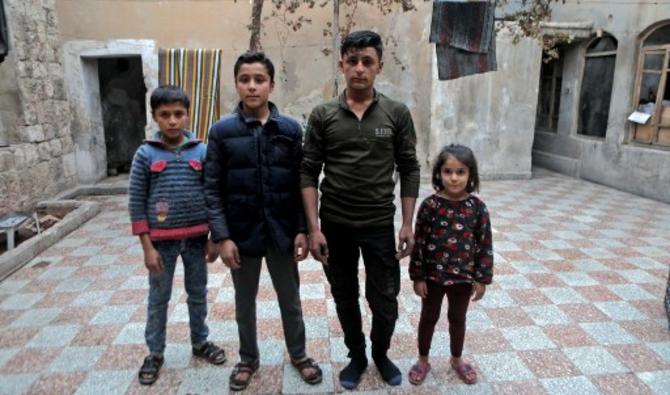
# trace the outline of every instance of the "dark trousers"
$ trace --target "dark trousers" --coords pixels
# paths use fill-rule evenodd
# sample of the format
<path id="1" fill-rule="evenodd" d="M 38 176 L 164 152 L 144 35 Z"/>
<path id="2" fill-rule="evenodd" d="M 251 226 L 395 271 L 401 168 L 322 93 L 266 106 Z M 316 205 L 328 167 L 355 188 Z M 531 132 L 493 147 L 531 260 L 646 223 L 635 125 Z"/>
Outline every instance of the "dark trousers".
<path id="1" fill-rule="evenodd" d="M 265 259 L 272 283 L 277 295 L 286 345 L 291 358 L 295 360 L 299 360 L 305 358 L 305 329 L 299 291 L 300 284 L 297 264 L 293 259 L 292 255 L 283 254 L 272 248 L 268 248 Z M 247 363 L 253 363 L 259 359 L 259 352 L 257 338 L 256 298 L 258 291 L 262 261 L 262 257 L 253 257 L 242 255 L 240 268 L 231 271 L 235 293 L 236 320 L 238 327 L 240 360 Z"/>
<path id="2" fill-rule="evenodd" d="M 448 311 L 447 315 L 449 324 L 450 344 L 450 349 L 452 357 L 461 357 L 462 353 L 465 333 L 466 314 L 470 299 L 472 290 L 472 285 L 468 283 L 462 283 L 445 286 L 431 281 L 427 281 L 427 294 L 426 298 L 422 300 L 422 307 L 419 325 L 419 333 L 418 337 L 419 353 L 422 356 L 428 356 L 435 327 L 440 315 L 443 298 L 446 294 L 448 301 Z"/>
<path id="3" fill-rule="evenodd" d="M 349 352 L 349 357 L 362 358 L 365 354 L 365 337 L 362 330 L 362 320 L 359 302 L 359 292 L 358 269 L 359 258 L 362 253 L 366 274 L 365 295 L 372 313 L 372 324 L 370 336 L 372 344 L 372 357 L 386 355 L 398 316 L 398 307 L 397 298 L 400 288 L 400 274 L 399 263 L 395 256 L 394 225 L 370 228 L 353 228 L 322 221 L 321 227 L 328 243 L 329 253 L 329 264 L 323 268 L 330 284 L 339 320 L 344 333 L 344 340 Z"/>

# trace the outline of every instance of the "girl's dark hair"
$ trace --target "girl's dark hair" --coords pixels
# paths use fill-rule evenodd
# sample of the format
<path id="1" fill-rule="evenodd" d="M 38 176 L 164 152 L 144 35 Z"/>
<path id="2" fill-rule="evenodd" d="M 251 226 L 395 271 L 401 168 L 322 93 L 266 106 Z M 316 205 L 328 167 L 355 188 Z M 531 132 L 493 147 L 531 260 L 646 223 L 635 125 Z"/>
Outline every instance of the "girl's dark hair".
<path id="1" fill-rule="evenodd" d="M 469 177 L 466 188 L 467 192 L 471 193 L 479 190 L 479 179 L 477 161 L 471 149 L 465 146 L 456 144 L 451 144 L 442 148 L 435 161 L 432 172 L 432 184 L 434 189 L 439 192 L 444 188 L 442 183 L 441 174 L 441 169 L 450 155 L 469 168 Z"/>
<path id="2" fill-rule="evenodd" d="M 179 87 L 172 85 L 161 85 L 153 91 L 150 97 L 150 106 L 153 113 L 159 106 L 168 104 L 179 103 L 183 104 L 186 109 L 189 110 L 190 102 L 188 95 Z"/>
<path id="3" fill-rule="evenodd" d="M 247 64 L 260 63 L 264 65 L 268 74 L 270 77 L 270 81 L 274 83 L 275 70 L 274 66 L 271 60 L 266 56 L 264 52 L 260 51 L 248 51 L 239 56 L 234 66 L 234 78 L 236 79 L 242 64 Z"/>

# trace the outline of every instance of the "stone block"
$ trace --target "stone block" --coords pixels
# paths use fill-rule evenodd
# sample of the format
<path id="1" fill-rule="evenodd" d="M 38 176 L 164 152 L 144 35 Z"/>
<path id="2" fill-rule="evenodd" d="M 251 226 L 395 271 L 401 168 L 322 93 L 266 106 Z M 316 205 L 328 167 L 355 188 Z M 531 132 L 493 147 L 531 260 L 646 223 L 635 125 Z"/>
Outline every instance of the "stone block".
<path id="1" fill-rule="evenodd" d="M 33 62 L 21 61 L 17 62 L 18 77 L 23 78 L 32 78 L 34 74 L 33 73 Z"/>
<path id="2" fill-rule="evenodd" d="M 63 167 L 63 176 L 70 178 L 74 178 L 76 175 L 76 160 L 75 153 L 73 152 L 67 154 L 62 157 Z"/>
<path id="3" fill-rule="evenodd" d="M 68 154 L 74 151 L 74 143 L 72 138 L 69 134 L 65 136 L 61 137 L 60 142 L 61 140 L 61 147 L 63 154 Z"/>
<path id="4" fill-rule="evenodd" d="M 39 159 L 37 148 L 34 144 L 22 144 L 21 147 L 24 152 L 25 156 L 25 168 L 29 168 L 33 166 L 38 163 Z"/>
<path id="5" fill-rule="evenodd" d="M 47 28 L 52 28 L 58 30 L 58 20 L 57 15 L 54 9 L 54 7 L 48 6 L 44 6 L 46 9 L 46 24 Z"/>
<path id="6" fill-rule="evenodd" d="M 41 162 L 50 160 L 52 158 L 50 142 L 44 142 L 37 144 L 37 148 L 38 160 Z"/>
<path id="7" fill-rule="evenodd" d="M 24 141 L 33 142 L 39 142 L 44 141 L 45 137 L 43 129 L 41 125 L 35 125 L 24 128 L 23 134 L 24 138 Z"/>
<path id="8" fill-rule="evenodd" d="M 33 73 L 33 77 L 36 79 L 42 79 L 49 78 L 51 74 L 50 75 L 50 71 L 45 63 L 39 62 L 34 62 L 33 67 L 34 72 Z"/>
<path id="9" fill-rule="evenodd" d="M 0 174 L 9 171 L 13 170 L 15 167 L 15 157 L 14 159 L 15 154 L 9 149 L 0 149 Z"/>
<path id="10" fill-rule="evenodd" d="M 23 119 L 23 125 L 34 125 L 38 123 L 38 111 L 36 102 L 35 102 L 29 98 L 21 97 L 21 104 Z"/>
<path id="11" fill-rule="evenodd" d="M 42 125 L 45 137 L 45 140 L 50 140 L 55 138 L 57 129 L 53 123 L 50 123 Z"/>
<path id="12" fill-rule="evenodd" d="M 25 152 L 20 146 L 16 146 L 14 147 L 13 148 L 13 152 L 15 168 L 20 169 L 26 167 L 27 163 L 27 159 L 25 153 Z"/>
<path id="13" fill-rule="evenodd" d="M 49 142 L 50 146 L 50 152 L 52 156 L 52 157 L 57 158 L 61 157 L 63 154 L 63 150 L 62 143 L 60 139 L 54 139 Z"/>

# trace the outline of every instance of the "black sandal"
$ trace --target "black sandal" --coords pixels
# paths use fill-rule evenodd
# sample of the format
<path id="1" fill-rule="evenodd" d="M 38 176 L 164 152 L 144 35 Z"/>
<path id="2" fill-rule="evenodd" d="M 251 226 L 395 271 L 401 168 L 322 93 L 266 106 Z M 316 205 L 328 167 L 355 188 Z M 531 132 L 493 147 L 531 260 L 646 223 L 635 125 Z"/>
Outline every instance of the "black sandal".
<path id="1" fill-rule="evenodd" d="M 311 358 L 304 358 L 303 360 L 297 361 L 291 359 L 291 363 L 294 367 L 298 369 L 300 375 L 305 382 L 312 385 L 320 383 L 322 380 L 322 370 L 315 361 Z M 303 371 L 309 368 L 314 369 L 313 373 L 308 375 L 304 375 Z"/>
<path id="2" fill-rule="evenodd" d="M 242 362 L 238 362 L 231 373 L 229 380 L 229 386 L 231 390 L 235 391 L 239 391 L 243 390 L 247 388 L 254 374 L 259 368 L 259 362 L 258 360 L 252 363 Z M 248 374 L 245 380 L 238 379 L 237 376 L 239 374 Z"/>
<path id="3" fill-rule="evenodd" d="M 151 385 L 158 379 L 160 370 L 164 362 L 164 358 L 153 355 L 148 355 L 150 356 L 145 357 L 143 364 L 138 373 L 138 377 L 139 381 L 142 385 Z"/>
<path id="4" fill-rule="evenodd" d="M 224 350 L 211 342 L 207 341 L 198 348 L 192 348 L 192 352 L 194 356 L 206 359 L 210 363 L 217 365 L 223 364 L 227 360 Z"/>

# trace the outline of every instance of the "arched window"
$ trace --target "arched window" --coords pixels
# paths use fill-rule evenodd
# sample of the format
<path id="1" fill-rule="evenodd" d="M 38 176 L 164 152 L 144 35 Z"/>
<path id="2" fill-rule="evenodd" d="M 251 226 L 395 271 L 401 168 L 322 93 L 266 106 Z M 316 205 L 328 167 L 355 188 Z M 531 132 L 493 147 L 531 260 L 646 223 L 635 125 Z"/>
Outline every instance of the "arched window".
<path id="1" fill-rule="evenodd" d="M 635 102 L 637 106 L 636 110 L 651 115 L 650 119 L 644 124 L 635 124 L 632 140 L 636 142 L 670 147 L 670 21 L 666 21 L 642 37 L 642 47 L 639 55 Z"/>
<path id="2" fill-rule="evenodd" d="M 610 104 L 616 58 L 617 40 L 608 33 L 600 37 L 594 37 L 587 47 L 580 95 L 578 133 L 584 135 L 599 137 L 605 137 L 606 133 Z"/>

